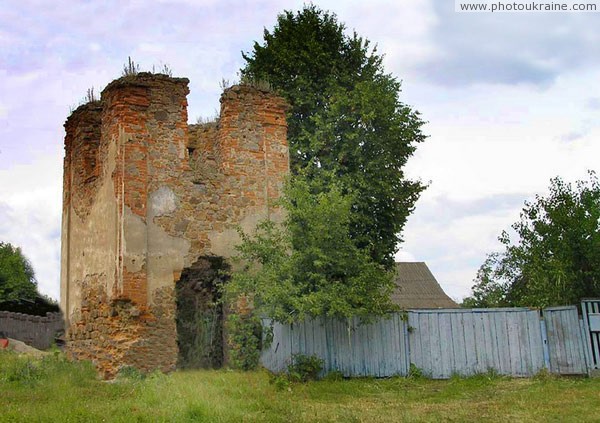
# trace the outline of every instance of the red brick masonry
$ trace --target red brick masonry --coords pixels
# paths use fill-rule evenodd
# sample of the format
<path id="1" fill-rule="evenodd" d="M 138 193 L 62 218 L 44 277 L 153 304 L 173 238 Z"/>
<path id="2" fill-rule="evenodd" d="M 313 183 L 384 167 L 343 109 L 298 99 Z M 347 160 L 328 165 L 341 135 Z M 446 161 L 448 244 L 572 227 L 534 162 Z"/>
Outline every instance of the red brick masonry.
<path id="1" fill-rule="evenodd" d="M 245 85 L 228 88 L 221 97 L 221 113 L 217 122 L 201 125 L 187 125 L 188 79 L 157 74 L 141 73 L 115 80 L 103 90 L 100 101 L 80 106 L 66 121 L 64 172 L 61 301 L 67 324 L 67 351 L 73 359 L 92 359 L 105 378 L 111 378 L 124 366 L 133 366 L 145 371 L 174 369 L 177 358 L 174 289 L 183 269 L 201 256 L 213 255 L 230 256 L 233 251 L 234 228 L 278 212 L 271 204 L 280 194 L 282 183 L 289 170 L 285 100 L 273 94 Z"/>

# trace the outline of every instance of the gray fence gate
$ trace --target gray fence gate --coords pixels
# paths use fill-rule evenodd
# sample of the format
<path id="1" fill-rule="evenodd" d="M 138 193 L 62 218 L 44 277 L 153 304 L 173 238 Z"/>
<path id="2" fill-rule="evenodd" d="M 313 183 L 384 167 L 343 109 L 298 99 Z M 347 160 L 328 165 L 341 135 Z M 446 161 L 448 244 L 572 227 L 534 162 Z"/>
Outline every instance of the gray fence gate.
<path id="1" fill-rule="evenodd" d="M 549 368 L 550 372 L 563 375 L 576 374 L 587 374 L 586 356 L 585 352 L 586 348 L 582 329 L 579 323 L 578 311 L 576 306 L 564 306 L 547 308 L 543 310 L 547 333 L 547 341 L 549 360 Z"/>
<path id="2" fill-rule="evenodd" d="M 583 300 L 581 305 L 584 328 L 589 354 L 588 363 L 591 370 L 600 370 L 600 299 L 591 299 L 589 300 Z"/>

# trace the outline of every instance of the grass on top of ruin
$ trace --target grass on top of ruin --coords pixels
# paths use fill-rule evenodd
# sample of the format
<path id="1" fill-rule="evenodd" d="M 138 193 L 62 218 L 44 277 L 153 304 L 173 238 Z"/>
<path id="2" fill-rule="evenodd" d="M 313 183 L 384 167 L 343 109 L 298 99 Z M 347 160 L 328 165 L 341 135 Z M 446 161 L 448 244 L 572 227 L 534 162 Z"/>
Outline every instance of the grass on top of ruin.
<path id="1" fill-rule="evenodd" d="M 329 380 L 305 383 L 275 383 L 267 371 L 245 372 L 218 370 L 181 371 L 168 375 L 156 373 L 142 378 L 136 371 L 109 383 L 98 380 L 90 363 L 70 363 L 58 352 L 41 359 L 26 358 L 0 351 L 0 421 L 21 422 L 243 422 L 312 422 L 495 421 L 598 421 L 600 405 L 600 379 L 540 377 L 529 379 L 513 379 L 487 375 L 446 380 L 430 380 L 422 378 L 408 378 Z"/>

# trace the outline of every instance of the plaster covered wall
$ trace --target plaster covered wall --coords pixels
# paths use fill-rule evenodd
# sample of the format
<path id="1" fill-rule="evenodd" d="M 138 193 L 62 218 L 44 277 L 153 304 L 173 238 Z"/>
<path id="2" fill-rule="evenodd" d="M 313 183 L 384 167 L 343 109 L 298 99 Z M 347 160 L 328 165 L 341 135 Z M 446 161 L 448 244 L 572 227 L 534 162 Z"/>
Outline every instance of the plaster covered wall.
<path id="1" fill-rule="evenodd" d="M 187 126 L 188 79 L 143 73 L 114 81 L 103 90 L 101 101 L 81 106 L 66 121 L 62 240 L 61 303 L 67 324 L 67 349 L 72 358 L 92 359 L 106 377 L 113 377 L 120 367 L 130 365 L 145 370 L 172 370 L 177 362 L 175 286 L 184 268 L 188 268 L 202 256 L 231 256 L 238 241 L 237 225 L 249 230 L 264 217 L 279 218 L 280 212 L 271 205 L 277 197 L 289 168 L 284 99 L 248 86 L 235 86 L 222 93 L 219 123 Z"/>

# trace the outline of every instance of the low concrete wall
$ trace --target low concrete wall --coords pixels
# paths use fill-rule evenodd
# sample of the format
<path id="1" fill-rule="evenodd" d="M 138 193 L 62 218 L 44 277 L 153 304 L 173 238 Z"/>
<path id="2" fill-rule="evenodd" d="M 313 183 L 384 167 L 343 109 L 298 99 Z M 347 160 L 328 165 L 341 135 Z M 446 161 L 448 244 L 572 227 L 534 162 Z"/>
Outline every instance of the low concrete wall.
<path id="1" fill-rule="evenodd" d="M 58 332 L 64 331 L 64 321 L 61 313 L 47 313 L 46 316 L 37 316 L 5 311 L 0 311 L 0 332 L 4 332 L 9 338 L 15 339 L 24 342 L 29 345 L 39 349 L 46 349 L 51 346 Z"/>

